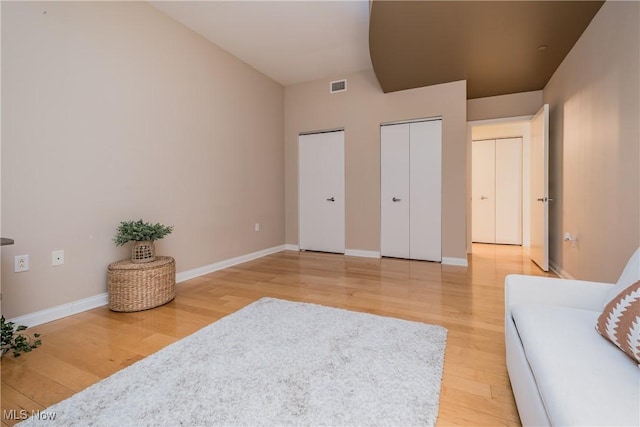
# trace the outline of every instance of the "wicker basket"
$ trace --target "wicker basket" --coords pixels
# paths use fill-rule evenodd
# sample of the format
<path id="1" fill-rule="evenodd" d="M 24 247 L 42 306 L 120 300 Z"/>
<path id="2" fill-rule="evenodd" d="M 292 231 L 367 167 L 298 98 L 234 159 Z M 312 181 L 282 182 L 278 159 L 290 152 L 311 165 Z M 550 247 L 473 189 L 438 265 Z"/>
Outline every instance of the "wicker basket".
<path id="1" fill-rule="evenodd" d="M 131 256 L 131 262 L 136 263 L 143 263 L 152 262 L 156 260 L 155 253 L 155 247 L 153 241 L 137 241 L 132 245 Z"/>
<path id="2" fill-rule="evenodd" d="M 121 312 L 131 312 L 149 309 L 162 305 L 172 300 L 175 296 L 175 260 L 171 257 L 158 256 L 155 261 L 144 263 L 134 263 L 129 260 L 123 260 L 110 264 L 108 268 L 108 286 L 109 302 L 108 306 L 111 310 Z"/>

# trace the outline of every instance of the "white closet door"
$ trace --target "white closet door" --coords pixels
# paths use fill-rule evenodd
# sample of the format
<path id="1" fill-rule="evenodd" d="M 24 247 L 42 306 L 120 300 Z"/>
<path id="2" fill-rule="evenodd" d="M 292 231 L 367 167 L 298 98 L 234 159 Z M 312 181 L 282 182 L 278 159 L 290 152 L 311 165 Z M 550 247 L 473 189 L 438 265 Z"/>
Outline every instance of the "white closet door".
<path id="1" fill-rule="evenodd" d="M 473 141 L 472 147 L 472 242 L 495 243 L 495 140 L 484 140 L 482 141 Z"/>
<path id="2" fill-rule="evenodd" d="M 344 172 L 344 131 L 324 133 L 321 156 L 316 159 L 322 162 L 323 166 L 321 203 L 323 207 L 322 212 L 322 250 L 329 252 L 345 253 L 345 203 L 344 196 L 345 192 L 344 185 L 345 181 Z"/>
<path id="3" fill-rule="evenodd" d="M 433 261 L 441 261 L 441 143 L 442 123 L 441 120 L 410 123 L 410 181 L 410 258 L 415 259 Z"/>
<path id="4" fill-rule="evenodd" d="M 518 138 L 496 139 L 495 157 L 495 242 L 502 244 L 522 244 L 522 139 Z"/>
<path id="5" fill-rule="evenodd" d="M 344 253 L 345 243 L 344 156 L 344 131 L 314 134 L 300 135 L 299 140 L 299 248 L 305 250 L 313 250 Z"/>
<path id="6" fill-rule="evenodd" d="M 409 181 L 410 157 L 409 151 L 410 133 L 410 125 L 408 124 L 388 125 L 381 127 L 381 255 L 402 258 L 410 258 L 410 249 L 409 245 L 410 237 Z"/>

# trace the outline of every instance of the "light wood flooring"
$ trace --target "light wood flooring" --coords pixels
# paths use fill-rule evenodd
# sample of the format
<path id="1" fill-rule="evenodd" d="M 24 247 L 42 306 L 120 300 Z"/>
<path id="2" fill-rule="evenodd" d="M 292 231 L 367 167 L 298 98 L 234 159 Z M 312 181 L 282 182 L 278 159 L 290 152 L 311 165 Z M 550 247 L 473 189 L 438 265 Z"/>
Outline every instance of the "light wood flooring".
<path id="1" fill-rule="evenodd" d="M 136 313 L 114 313 L 102 307 L 32 328 L 31 332 L 42 333 L 43 346 L 18 358 L 6 355 L 1 362 L 1 392 L 2 426 L 16 424 L 5 416 L 8 410 L 41 410 L 71 395 L 220 318 L 266 296 L 313 303 L 440 325 L 449 329 L 438 421 L 438 425 L 520 425 L 506 370 L 503 330 L 504 301 L 503 290 L 504 276 L 511 273 L 546 275 L 529 260 L 526 250 L 520 247 L 493 245 L 474 245 L 468 268 L 448 266 L 435 263 L 390 259 L 372 259 L 320 253 L 285 251 L 178 284 L 176 299 L 163 307 Z"/>

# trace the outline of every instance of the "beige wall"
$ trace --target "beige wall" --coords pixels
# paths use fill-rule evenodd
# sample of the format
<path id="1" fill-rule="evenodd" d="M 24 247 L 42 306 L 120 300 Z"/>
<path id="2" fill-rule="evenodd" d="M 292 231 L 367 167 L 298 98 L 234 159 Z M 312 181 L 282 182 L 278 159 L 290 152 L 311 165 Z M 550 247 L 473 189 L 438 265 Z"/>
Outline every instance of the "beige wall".
<path id="1" fill-rule="evenodd" d="M 382 92 L 372 71 L 365 71 L 346 76 L 348 80 L 348 91 L 340 93 L 329 94 L 329 83 L 332 79 L 314 81 L 285 88 L 285 182 L 286 204 L 286 241 L 290 244 L 298 244 L 297 149 L 297 139 L 300 132 L 340 128 L 345 128 L 346 232 L 346 249 L 380 251 L 380 124 L 386 122 L 438 116 L 443 116 L 443 156 L 442 251 L 443 257 L 466 258 L 465 204 L 466 124 L 466 85 L 464 81 L 386 94 Z"/>
<path id="2" fill-rule="evenodd" d="M 16 239 L 16 245 L 2 248 L 3 315 L 13 317 L 106 292 L 106 265 L 128 255 L 127 249 L 116 248 L 111 239 L 120 220 L 142 218 L 176 226 L 174 233 L 156 244 L 158 253 L 175 256 L 179 272 L 284 243 L 284 88 L 143 2 L 2 2 L 2 234 Z M 30 254 L 31 271 L 13 274 L 13 256 Z M 65 249 L 65 265 L 51 268 L 51 250 Z M 261 232 L 254 232 L 255 222 L 261 223 Z"/>
<path id="3" fill-rule="evenodd" d="M 640 32 L 640 2 L 606 2 L 544 89 L 544 102 L 550 104 L 551 194 L 555 200 L 551 205 L 551 239 L 550 258 L 558 267 L 576 278 L 603 281 L 615 281 L 628 258 L 640 244 L 640 186 L 639 163 L 640 155 L 640 84 L 639 48 Z M 578 236 L 577 248 L 561 241 L 563 230 Z"/>
<path id="4" fill-rule="evenodd" d="M 528 116 L 533 115 L 539 110 L 542 105 L 542 91 L 533 91 L 490 97 L 471 99 L 467 101 L 467 120 L 471 121 L 492 119 L 510 117 Z"/>

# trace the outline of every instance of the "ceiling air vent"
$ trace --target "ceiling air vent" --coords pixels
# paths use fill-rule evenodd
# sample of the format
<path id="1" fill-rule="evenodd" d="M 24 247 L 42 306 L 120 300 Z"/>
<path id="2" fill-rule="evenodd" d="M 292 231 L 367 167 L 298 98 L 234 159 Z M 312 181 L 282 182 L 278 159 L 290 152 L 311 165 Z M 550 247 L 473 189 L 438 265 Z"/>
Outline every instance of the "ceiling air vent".
<path id="1" fill-rule="evenodd" d="M 330 83 L 330 93 L 332 93 L 343 92 L 347 90 L 347 82 L 345 78 L 344 80 L 334 81 Z"/>

